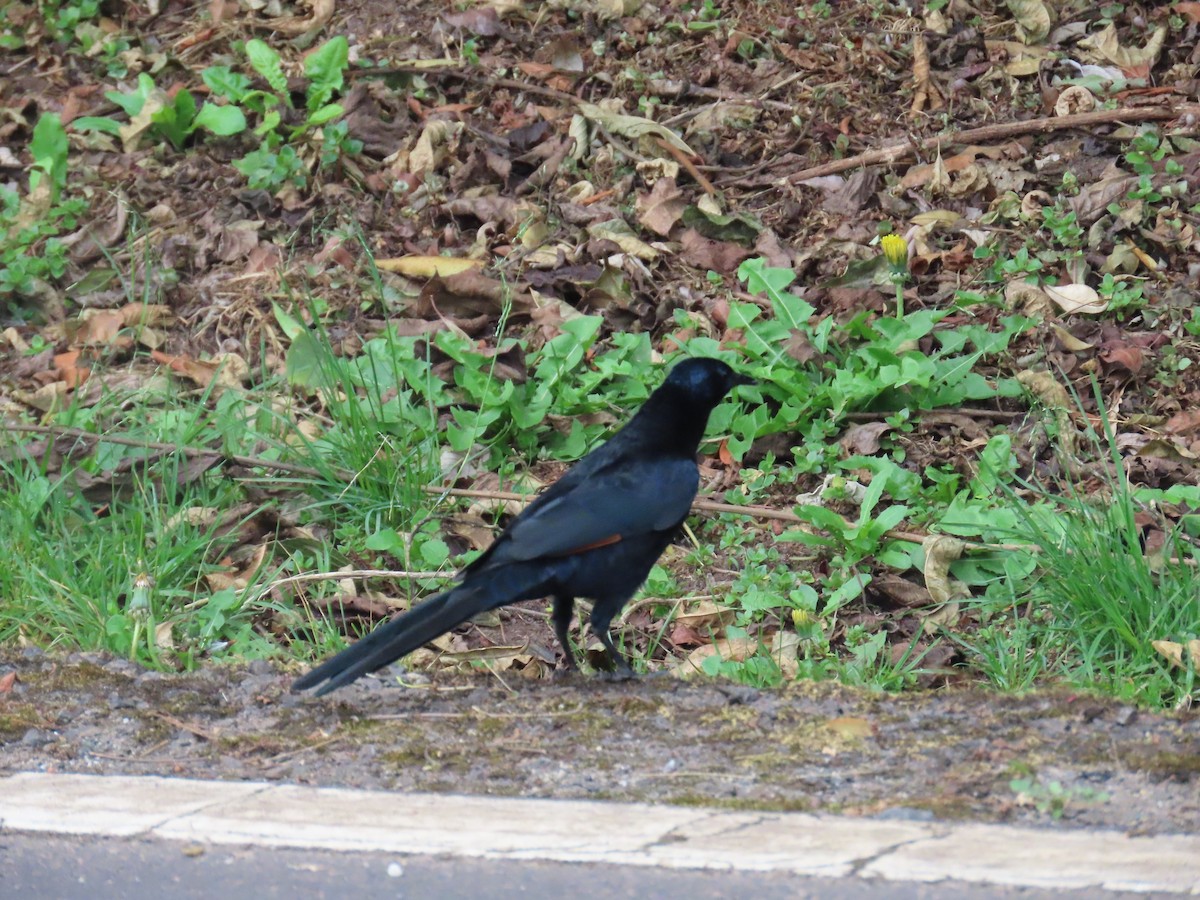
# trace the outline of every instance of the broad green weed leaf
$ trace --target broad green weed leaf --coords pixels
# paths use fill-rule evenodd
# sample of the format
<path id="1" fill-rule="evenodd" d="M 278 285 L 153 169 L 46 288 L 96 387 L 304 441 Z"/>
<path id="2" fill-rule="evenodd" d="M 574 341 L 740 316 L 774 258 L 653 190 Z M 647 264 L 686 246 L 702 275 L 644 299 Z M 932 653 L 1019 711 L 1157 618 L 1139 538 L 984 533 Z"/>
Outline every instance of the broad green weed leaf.
<path id="1" fill-rule="evenodd" d="M 250 90 L 251 81 L 248 77 L 225 66 L 214 66 L 205 69 L 201 74 L 202 79 L 213 94 L 223 97 L 234 103 L 240 103 Z"/>
<path id="2" fill-rule="evenodd" d="M 241 110 L 234 106 L 221 106 L 211 103 L 206 103 L 201 108 L 194 119 L 193 128 L 203 128 L 215 135 L 222 136 L 228 136 L 240 133 L 246 129 L 247 125 L 244 115 Z"/>
<path id="3" fill-rule="evenodd" d="M 282 97 L 286 98 L 288 94 L 287 87 L 287 78 L 283 72 L 279 54 L 264 42 L 258 39 L 252 39 L 245 44 L 247 57 L 251 65 L 259 75 L 265 79 L 272 89 Z"/>
<path id="4" fill-rule="evenodd" d="M 116 136 L 120 133 L 121 124 L 109 117 L 100 117 L 91 116 L 83 117 L 72 120 L 71 125 L 72 129 L 79 132 L 96 131 Z"/>
<path id="5" fill-rule="evenodd" d="M 30 184 L 31 190 L 37 187 L 43 175 L 49 177 L 54 196 L 66 184 L 68 139 L 58 114 L 48 113 L 41 115 L 35 125 L 30 145 L 30 150 L 33 157 L 33 168 L 30 174 Z"/>

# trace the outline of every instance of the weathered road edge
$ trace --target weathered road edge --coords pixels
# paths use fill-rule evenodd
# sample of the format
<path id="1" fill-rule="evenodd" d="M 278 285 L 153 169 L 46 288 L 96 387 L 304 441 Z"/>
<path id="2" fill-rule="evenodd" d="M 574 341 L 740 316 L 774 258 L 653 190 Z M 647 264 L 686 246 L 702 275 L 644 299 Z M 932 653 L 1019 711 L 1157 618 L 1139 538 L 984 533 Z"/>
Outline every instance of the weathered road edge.
<path id="1" fill-rule="evenodd" d="M 380 792 L 258 783 L 143 777 L 21 773 L 0 780 L 0 829 L 125 837 L 136 836 L 226 844 L 302 847 L 505 859 L 787 872 L 822 877 L 855 877 L 924 882 L 950 880 L 1042 888 L 1119 890 L 1200 895 L 1200 835 L 1131 837 L 1119 832 L 900 821 L 616 803 Z"/>

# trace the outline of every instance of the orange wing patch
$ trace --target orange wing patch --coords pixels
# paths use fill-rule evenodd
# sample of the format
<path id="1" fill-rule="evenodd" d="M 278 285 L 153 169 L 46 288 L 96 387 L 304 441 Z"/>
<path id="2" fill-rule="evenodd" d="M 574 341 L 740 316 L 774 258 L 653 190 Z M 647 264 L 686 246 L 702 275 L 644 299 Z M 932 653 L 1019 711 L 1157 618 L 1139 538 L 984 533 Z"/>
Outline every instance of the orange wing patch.
<path id="1" fill-rule="evenodd" d="M 575 548 L 562 554 L 563 556 L 574 555 L 603 547 L 612 545 L 622 540 L 622 535 L 618 534 L 614 534 L 597 541 Z"/>

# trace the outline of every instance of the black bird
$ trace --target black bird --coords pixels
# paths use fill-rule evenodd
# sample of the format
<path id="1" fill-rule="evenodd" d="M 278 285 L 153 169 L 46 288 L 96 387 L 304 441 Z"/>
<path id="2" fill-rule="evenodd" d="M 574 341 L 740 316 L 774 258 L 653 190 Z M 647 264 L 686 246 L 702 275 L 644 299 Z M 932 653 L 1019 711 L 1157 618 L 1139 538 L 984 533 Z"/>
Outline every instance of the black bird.
<path id="1" fill-rule="evenodd" d="M 699 473 L 695 458 L 711 412 L 734 386 L 755 383 L 717 359 L 693 358 L 680 362 L 624 428 L 605 444 L 585 456 L 519 514 L 481 556 L 461 571 L 458 585 L 410 609 L 293 682 L 293 691 L 319 686 L 316 695 L 326 694 L 398 659 L 481 612 L 524 600 L 552 596 L 552 621 L 569 669 L 577 668 L 567 638 L 577 596 L 594 600 L 589 625 L 608 651 L 615 668 L 626 674 L 633 672 L 614 645 L 608 628 L 613 618 L 632 597 L 684 521 L 699 487 Z"/>

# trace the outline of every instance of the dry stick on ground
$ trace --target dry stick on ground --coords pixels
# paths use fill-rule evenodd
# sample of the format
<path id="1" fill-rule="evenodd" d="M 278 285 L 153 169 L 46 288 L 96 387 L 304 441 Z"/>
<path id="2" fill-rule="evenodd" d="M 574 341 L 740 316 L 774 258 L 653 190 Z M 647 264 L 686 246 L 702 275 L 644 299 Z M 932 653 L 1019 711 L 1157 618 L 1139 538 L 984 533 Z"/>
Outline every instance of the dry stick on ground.
<path id="1" fill-rule="evenodd" d="M 897 162 L 916 155 L 918 151 L 933 153 L 950 144 L 983 144 L 1032 133 L 1047 133 L 1074 128 L 1088 128 L 1105 124 L 1171 120 L 1188 113 L 1200 117 L 1200 104 L 1182 104 L 1177 106 L 1159 106 L 1131 107 L 1061 116 L 1044 117 L 1022 121 L 992 125 L 934 136 L 916 141 L 908 140 L 866 152 L 850 158 L 832 161 L 804 169 L 786 176 L 785 181 L 791 184 L 867 166 Z"/>
<path id="2" fill-rule="evenodd" d="M 226 454 L 217 450 L 184 446 L 167 442 L 154 442 L 113 435 L 102 435 L 75 428 L 22 424 L 0 425 L 0 430 L 68 437 L 91 442 L 105 442 L 149 449 L 176 451 L 190 457 L 216 456 L 247 468 L 261 468 L 318 478 L 333 474 L 349 482 L 355 479 L 354 473 L 333 466 L 326 473 L 314 468 L 263 458 Z M 807 524 L 793 512 L 756 506 L 743 506 L 696 499 L 691 506 L 694 511 L 728 513 L 760 519 L 778 520 L 800 525 Z M 493 499 L 526 503 L 531 501 L 531 495 L 511 492 L 454 488 L 430 485 L 423 488 L 427 494 L 481 499 Z M 1025 545 L 986 543 L 963 541 L 965 548 L 970 551 L 991 552 L 1001 550 L 1036 551 L 1036 547 Z M 892 529 L 882 535 L 888 539 L 922 543 L 929 534 Z"/>

